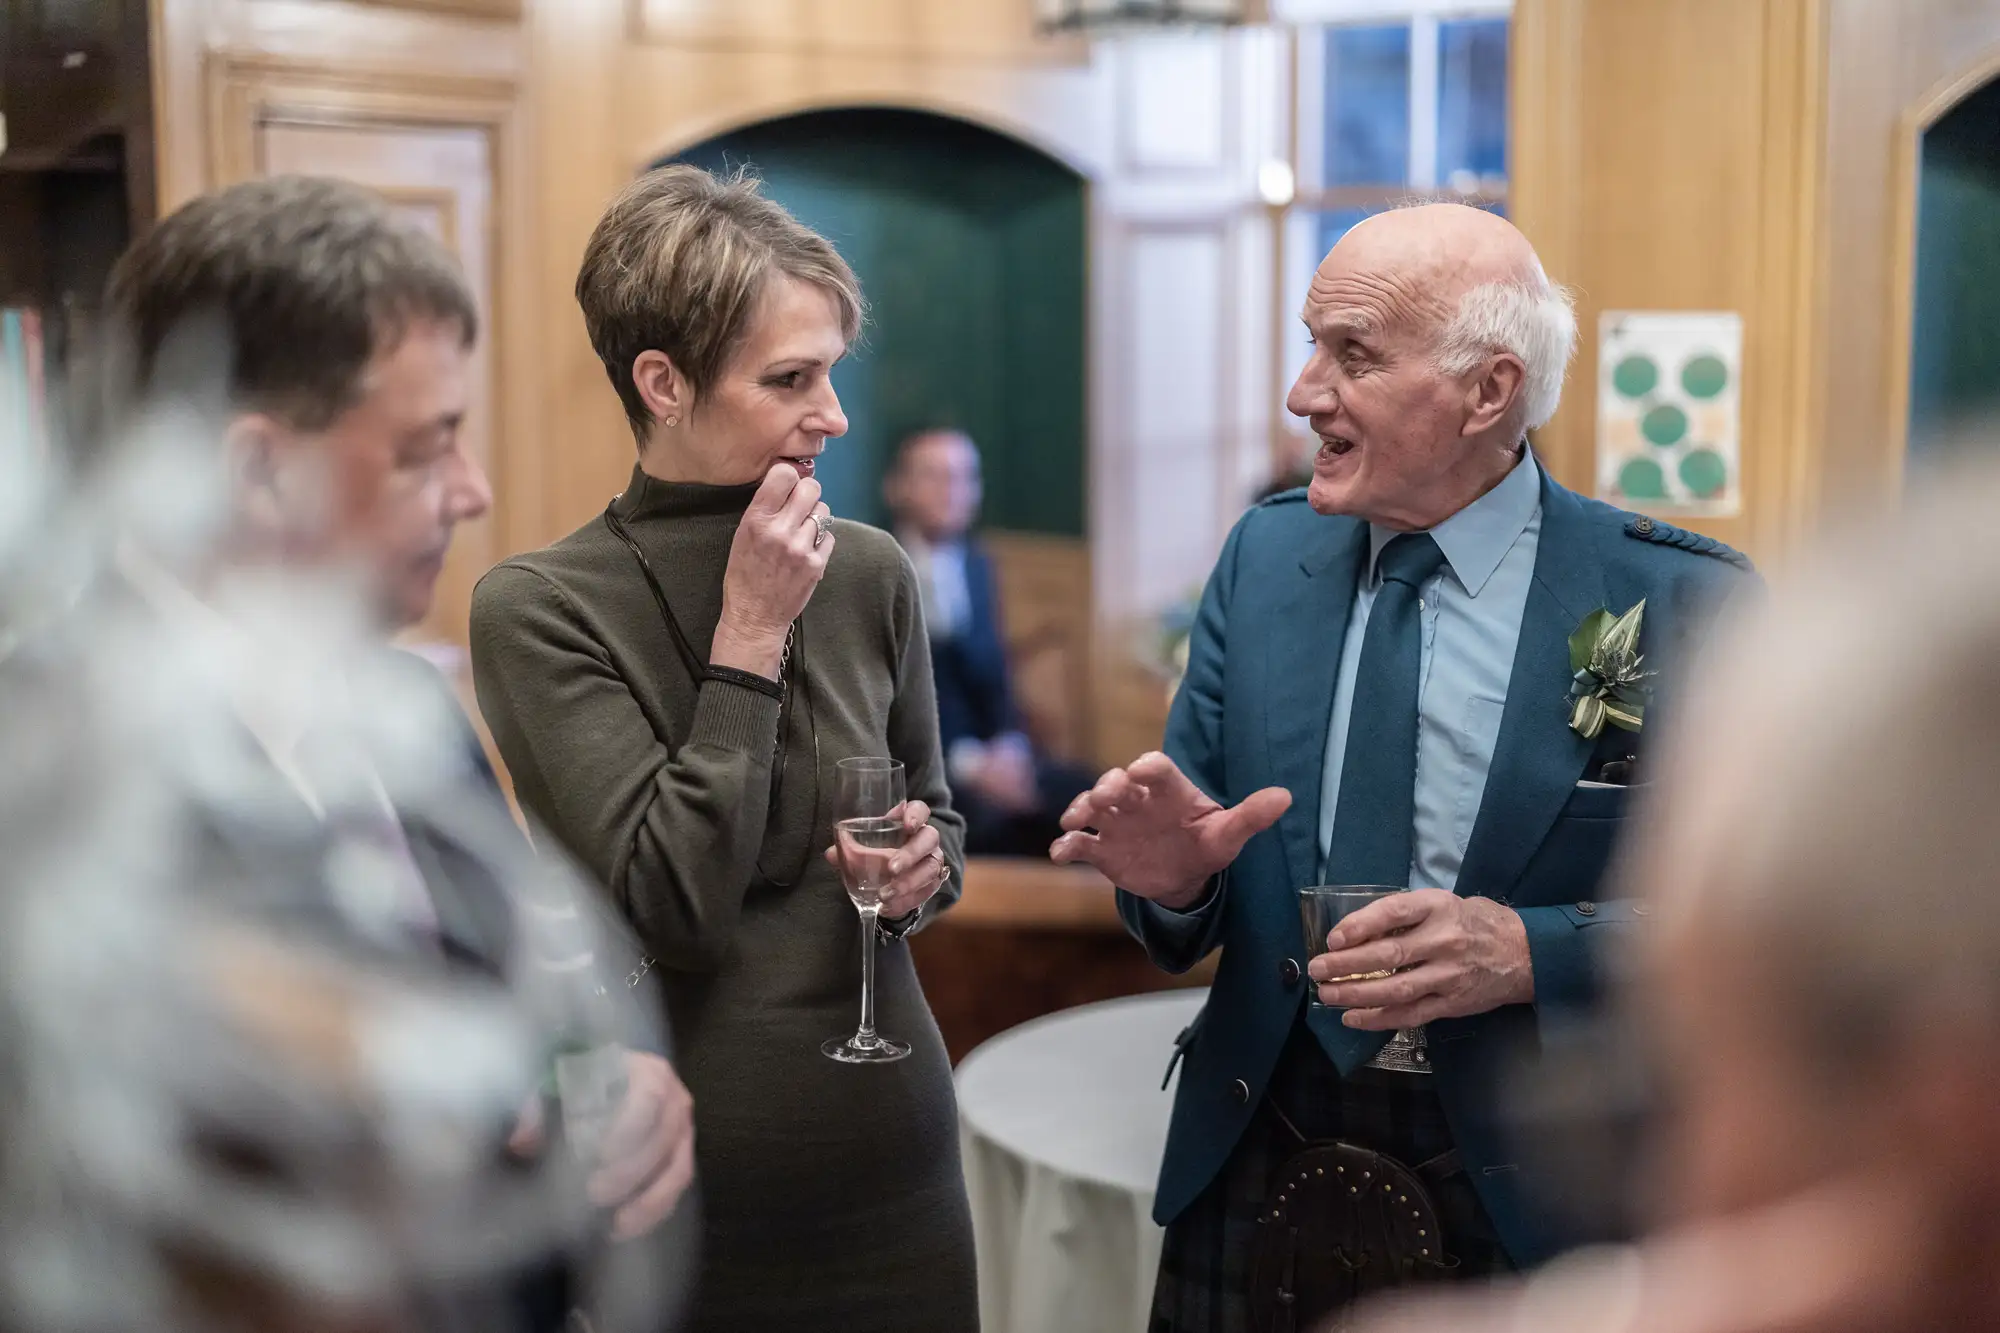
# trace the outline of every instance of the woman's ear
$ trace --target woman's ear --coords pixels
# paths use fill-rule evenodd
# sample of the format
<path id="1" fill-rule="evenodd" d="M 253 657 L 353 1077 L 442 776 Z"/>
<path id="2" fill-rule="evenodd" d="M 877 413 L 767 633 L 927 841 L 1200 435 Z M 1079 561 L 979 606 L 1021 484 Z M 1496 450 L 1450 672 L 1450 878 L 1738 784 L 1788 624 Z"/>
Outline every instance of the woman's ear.
<path id="1" fill-rule="evenodd" d="M 656 350 L 646 350 L 636 358 L 633 365 L 633 382 L 640 397 L 655 423 L 671 429 L 692 411 L 692 395 L 686 380 L 665 354 Z"/>

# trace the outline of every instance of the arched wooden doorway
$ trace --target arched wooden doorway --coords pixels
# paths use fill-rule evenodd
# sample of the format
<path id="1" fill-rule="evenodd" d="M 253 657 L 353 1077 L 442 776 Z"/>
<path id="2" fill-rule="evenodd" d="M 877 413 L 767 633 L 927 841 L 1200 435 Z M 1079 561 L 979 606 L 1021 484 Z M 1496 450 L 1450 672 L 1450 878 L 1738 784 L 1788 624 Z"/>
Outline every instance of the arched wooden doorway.
<path id="1" fill-rule="evenodd" d="M 2000 70 L 1995 77 L 1969 93 L 1922 131 L 1918 156 L 1909 406 L 1909 448 L 1913 463 L 1956 452 L 1976 439 L 1982 448 L 1994 448 L 1994 421 L 2000 418 Z"/>
<path id="2" fill-rule="evenodd" d="M 869 328 L 835 378 L 851 423 L 848 438 L 830 450 L 820 473 L 836 512 L 881 523 L 880 476 L 902 436 L 933 425 L 963 428 L 982 446 L 987 472 L 986 523 L 993 528 L 1081 539 L 1086 529 L 1086 201 L 1083 181 L 1070 168 L 1020 141 L 955 118 L 886 107 L 811 111 L 750 125 L 704 142 L 676 156 L 716 171 L 747 165 L 764 179 L 767 192 L 833 241 L 858 272 L 871 304 Z"/>

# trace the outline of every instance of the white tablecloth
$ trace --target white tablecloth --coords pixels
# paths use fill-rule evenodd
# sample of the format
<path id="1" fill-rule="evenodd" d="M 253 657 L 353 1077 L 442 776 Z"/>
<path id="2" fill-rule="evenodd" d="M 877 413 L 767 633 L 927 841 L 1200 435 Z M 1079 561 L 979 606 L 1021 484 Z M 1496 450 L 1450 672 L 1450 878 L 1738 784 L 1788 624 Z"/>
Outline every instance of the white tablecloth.
<path id="1" fill-rule="evenodd" d="M 1149 1219 L 1173 1096 L 1160 1085 L 1176 1034 L 1197 1014 L 1208 993 L 1197 989 L 1123 999 L 1073 1009 L 1022 1025 L 985 1043 L 967 1057 L 956 1074 L 964 1161 L 974 1225 L 983 1333 L 1144 1333 L 1163 1234 Z"/>

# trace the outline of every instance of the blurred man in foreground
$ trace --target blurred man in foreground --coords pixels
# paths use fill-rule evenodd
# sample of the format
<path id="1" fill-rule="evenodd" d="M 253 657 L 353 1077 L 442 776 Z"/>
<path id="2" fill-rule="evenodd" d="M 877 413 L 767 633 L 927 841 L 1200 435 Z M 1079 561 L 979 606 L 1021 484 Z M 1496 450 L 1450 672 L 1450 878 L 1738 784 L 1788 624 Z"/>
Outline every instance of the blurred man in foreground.
<path id="1" fill-rule="evenodd" d="M 998 591 L 990 557 L 971 532 L 984 497 L 980 453 L 974 441 L 961 431 L 931 429 L 904 439 L 883 486 L 896 534 L 918 571 L 937 690 L 940 730 L 954 802 L 966 818 L 968 854 L 1040 856 L 1061 832 L 1058 821 L 1065 808 L 1093 780 L 1087 771 L 1038 756 L 1025 732 L 1012 685 Z"/>
<path id="2" fill-rule="evenodd" d="M 1664 1151 L 1654 1190 L 1666 1204 L 1664 1231 L 1635 1250 L 1583 1257 L 1515 1290 L 1381 1317 L 1370 1333 L 1927 1333 L 2000 1327 L 2000 883 L 2000 604 L 1988 592 L 2000 579 L 1999 476 L 1989 471 L 1870 540 L 1848 540 L 1725 642 L 1687 697 L 1626 882 L 1655 912 L 1658 933 L 1644 936 L 1630 1009 L 1656 1066 Z"/>
<path id="3" fill-rule="evenodd" d="M 156 1034 L 177 1068 L 110 1061 L 103 1095 L 78 1097 L 67 1123 L 87 1140 L 93 1116 L 134 1118 L 149 1080 L 167 1080 L 167 1103 L 204 1102 L 179 1143 L 164 1121 L 134 1157 L 174 1179 L 185 1151 L 299 1205 L 270 1215 L 189 1204 L 173 1270 L 285 1282 L 287 1256 L 316 1269 L 370 1328 L 540 1330 L 566 1327 L 613 1243 L 659 1232 L 690 1183 L 692 1157 L 689 1101 L 629 989 L 645 968 L 610 964 L 585 891 L 530 858 L 467 721 L 434 671 L 386 641 L 426 615 L 454 528 L 485 513 L 491 492 L 463 437 L 477 319 L 469 289 L 445 249 L 369 193 L 338 182 L 280 177 L 197 199 L 152 229 L 114 270 L 106 305 L 118 342 L 107 431 L 117 436 L 82 485 L 91 544 L 108 557 L 69 618 L 13 651 L 0 722 L 8 772 L 0 807 L 13 857 L 5 907 L 53 939 L 82 924 L 39 896 L 66 880 L 107 893 L 106 914 L 175 925 L 158 949 L 213 950 L 215 996 L 190 1000 L 177 977 L 159 979 L 158 1012 L 195 1015 Z M 254 1016 L 275 1026 L 253 1048 L 305 1033 L 300 1064 L 319 1067 L 340 1093 L 322 1108 L 208 1062 Z M 392 996 L 427 995 L 449 1016 L 490 1009 L 491 1028 L 446 1021 L 411 999 L 402 1023 L 349 1021 L 350 1010 L 380 1017 L 402 1001 L 338 1002 L 374 983 Z M 28 1081 L 65 1107 L 64 1043 L 48 1040 Z M 314 1210 L 354 1202 L 364 1217 L 345 1248 Z M 149 998 L 136 971 L 105 979 L 107 1006 Z M 443 1126 L 392 1115 L 408 1090 Z M 427 1225 L 389 1207 L 409 1188 Z M 315 967 L 346 980 L 296 992 Z M 269 985 L 228 987 L 235 968 Z M 477 1133 L 496 1098 L 507 1114 Z M 572 1157 L 586 1176 L 564 1192 Z M 673 1256 L 640 1265 L 664 1274 Z"/>

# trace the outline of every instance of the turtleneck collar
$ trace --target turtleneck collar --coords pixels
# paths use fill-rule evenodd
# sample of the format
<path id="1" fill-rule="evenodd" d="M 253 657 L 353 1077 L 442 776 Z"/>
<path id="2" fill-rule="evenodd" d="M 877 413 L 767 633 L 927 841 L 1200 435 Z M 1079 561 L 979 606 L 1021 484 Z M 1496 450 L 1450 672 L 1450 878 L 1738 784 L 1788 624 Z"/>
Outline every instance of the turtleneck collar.
<path id="1" fill-rule="evenodd" d="M 689 482 L 671 482 L 652 477 L 636 465 L 625 490 L 614 503 L 619 517 L 628 520 L 652 517 L 683 518 L 707 516 L 739 518 L 746 511 L 760 484 L 720 485 Z"/>

